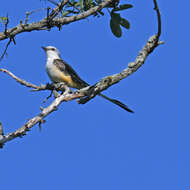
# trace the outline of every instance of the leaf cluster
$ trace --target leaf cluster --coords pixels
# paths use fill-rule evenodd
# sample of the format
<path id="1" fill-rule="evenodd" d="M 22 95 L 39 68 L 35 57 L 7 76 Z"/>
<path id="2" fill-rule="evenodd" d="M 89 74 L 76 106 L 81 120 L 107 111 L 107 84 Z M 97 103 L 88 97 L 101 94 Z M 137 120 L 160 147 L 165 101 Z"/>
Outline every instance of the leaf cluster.
<path id="1" fill-rule="evenodd" d="M 110 14 L 110 27 L 113 34 L 118 38 L 122 36 L 122 28 L 129 29 L 130 29 L 130 24 L 128 20 L 124 18 L 121 17 L 120 12 L 120 11 L 124 11 L 128 9 L 134 7 L 130 4 L 120 4 L 120 0 L 114 0 L 106 7 Z M 96 6 L 100 5 L 103 1 L 104 0 L 70 0 L 61 12 L 62 17 L 66 17 L 71 16 L 74 14 L 77 15 L 83 12 L 87 11 Z M 98 17 L 103 16 L 104 16 L 104 12 L 101 10 L 96 11 L 93 15 Z M 57 5 L 59 4 L 53 0 L 47 0 L 49 1 Z M 60 0 L 59 0 L 60 2 L 62 1 Z"/>
<path id="2" fill-rule="evenodd" d="M 120 14 L 116 12 L 121 11 L 134 7 L 130 4 L 122 4 L 122 5 L 114 7 L 110 13 L 111 18 L 110 21 L 110 27 L 112 32 L 115 36 L 119 38 L 120 37 L 122 36 L 122 31 L 121 26 L 126 29 L 130 29 L 130 24 L 128 20 L 124 18 L 122 18 Z"/>

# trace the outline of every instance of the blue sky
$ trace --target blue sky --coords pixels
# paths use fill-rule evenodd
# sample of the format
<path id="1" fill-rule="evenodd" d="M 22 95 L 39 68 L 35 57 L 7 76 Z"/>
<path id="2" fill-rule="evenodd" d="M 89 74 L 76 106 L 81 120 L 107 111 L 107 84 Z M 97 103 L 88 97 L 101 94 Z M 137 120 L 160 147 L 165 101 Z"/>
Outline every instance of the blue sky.
<path id="1" fill-rule="evenodd" d="M 190 184 L 190 144 L 189 99 L 190 95 L 189 84 L 189 72 L 190 66 L 188 62 L 189 46 L 189 32 L 188 20 L 189 2 L 182 3 L 158 0 L 159 5 L 162 16 L 162 31 L 161 40 L 165 41 L 164 45 L 158 47 L 147 59 L 144 66 L 131 76 L 110 88 L 103 93 L 124 102 L 135 111 L 133 115 L 98 97 L 84 105 L 78 105 L 75 101 L 62 104 L 57 111 L 48 116 L 41 132 L 36 125 L 24 138 L 14 140 L 6 144 L 0 153 L 1 169 L 1 188 L 9 190 L 13 189 L 62 189 L 73 190 L 77 189 L 86 190 L 124 190 L 128 189 L 133 190 L 169 190 L 190 190 Z M 50 82 L 45 71 L 45 55 L 40 46 L 55 45 L 61 52 L 62 56 L 81 76 L 86 81 L 93 84 L 105 76 L 119 72 L 127 66 L 128 62 L 133 61 L 148 38 L 156 32 L 157 22 L 152 0 L 126 1 L 135 7 L 121 14 L 131 22 L 131 29 L 124 32 L 122 38 L 115 38 L 110 31 L 108 14 L 101 18 L 91 18 L 64 26 L 60 33 L 57 29 L 20 34 L 16 38 L 16 45 L 11 44 L 8 50 L 8 56 L 0 63 L 0 67 L 7 68 L 18 76 L 33 83 L 38 84 Z M 45 104 L 42 104 L 43 99 L 48 96 L 50 92 L 29 92 L 29 89 L 20 85 L 4 74 L 0 73 L 1 92 L 0 97 L 0 120 L 3 124 L 6 133 L 17 129 L 29 119 L 40 112 L 40 106 L 47 106 L 51 103 L 52 99 Z M 9 14 L 10 20 L 9 28 L 14 26 L 24 19 L 26 11 L 34 10 L 49 5 L 42 1 L 36 0 L 26 1 L 22 0 L 16 1 L 1 1 L 0 16 Z M 32 15 L 29 21 L 36 21 L 47 13 L 41 12 Z M 6 41 L 0 43 L 1 51 L 5 47 Z"/>

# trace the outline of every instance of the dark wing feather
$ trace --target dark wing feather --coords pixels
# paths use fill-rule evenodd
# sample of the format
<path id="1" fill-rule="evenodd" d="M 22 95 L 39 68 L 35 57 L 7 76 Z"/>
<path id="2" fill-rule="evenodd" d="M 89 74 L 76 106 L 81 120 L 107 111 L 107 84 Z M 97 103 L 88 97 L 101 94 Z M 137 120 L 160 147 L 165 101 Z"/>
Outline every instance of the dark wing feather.
<path id="1" fill-rule="evenodd" d="M 87 83 L 79 77 L 79 76 L 74 70 L 71 66 L 64 61 L 60 59 L 56 59 L 55 58 L 54 63 L 60 70 L 66 74 L 66 75 L 71 76 L 72 80 L 80 86 L 80 88 L 83 88 L 90 85 Z"/>
<path id="2" fill-rule="evenodd" d="M 86 82 L 81 79 L 71 66 L 64 61 L 60 59 L 55 59 L 53 63 L 66 75 L 69 76 L 71 76 L 72 80 L 76 83 L 79 89 L 84 87 L 89 86 Z M 100 93 L 98 95 L 117 105 L 125 110 L 129 112 L 134 113 L 131 109 L 127 108 L 129 107 L 127 106 L 123 103 L 115 99 L 110 98 Z"/>

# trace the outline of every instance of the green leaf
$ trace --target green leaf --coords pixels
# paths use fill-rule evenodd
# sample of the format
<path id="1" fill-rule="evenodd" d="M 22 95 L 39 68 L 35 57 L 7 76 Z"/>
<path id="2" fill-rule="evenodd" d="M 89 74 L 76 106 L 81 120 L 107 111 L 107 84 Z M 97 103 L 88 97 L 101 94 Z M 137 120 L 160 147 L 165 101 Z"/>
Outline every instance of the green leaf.
<path id="1" fill-rule="evenodd" d="M 121 26 L 127 29 L 130 29 L 130 25 L 129 21 L 123 18 L 121 18 L 120 23 Z"/>
<path id="2" fill-rule="evenodd" d="M 112 12 L 111 13 L 111 19 L 114 19 L 112 20 L 118 24 L 120 23 L 121 19 L 121 18 L 120 14 Z"/>
<path id="3" fill-rule="evenodd" d="M 113 11 L 119 11 L 131 8 L 134 6 L 130 4 L 122 4 L 124 5 L 120 5 L 120 6 L 113 9 Z"/>
<path id="4" fill-rule="evenodd" d="M 119 38 L 120 37 L 122 36 L 122 31 L 119 23 L 118 23 L 112 18 L 111 17 L 110 23 L 110 27 L 112 32 L 115 36 Z"/>
<path id="5" fill-rule="evenodd" d="M 121 26 L 127 29 L 130 29 L 130 25 L 129 21 L 121 17 L 120 14 L 116 13 L 112 11 L 110 15 L 111 15 L 110 25 L 112 33 L 117 37 L 121 37 L 122 35 L 122 31 L 120 26 Z"/>
<path id="6" fill-rule="evenodd" d="M 111 11 L 111 15 L 110 26 L 111 30 L 114 35 L 119 38 L 120 37 L 122 36 L 122 29 L 121 31 L 120 23 L 121 19 L 120 14 L 112 12 Z"/>

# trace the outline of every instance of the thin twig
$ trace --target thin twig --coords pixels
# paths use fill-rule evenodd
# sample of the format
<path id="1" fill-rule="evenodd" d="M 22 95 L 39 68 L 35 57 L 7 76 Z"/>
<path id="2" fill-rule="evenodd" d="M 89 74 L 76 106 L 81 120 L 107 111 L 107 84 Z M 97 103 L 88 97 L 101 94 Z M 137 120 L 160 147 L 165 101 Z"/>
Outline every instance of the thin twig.
<path id="1" fill-rule="evenodd" d="M 47 83 L 46 85 L 42 85 L 42 84 L 39 86 L 36 85 L 26 81 L 18 77 L 11 72 L 5 69 L 1 68 L 0 67 L 0 72 L 3 72 L 7 74 L 17 82 L 20 84 L 30 88 L 34 88 L 30 91 L 34 92 L 35 91 L 42 91 L 47 90 L 54 91 L 52 90 L 60 91 L 64 92 L 66 87 L 65 88 L 65 84 L 63 83 L 57 83 L 53 84 L 55 83 L 51 84 Z"/>
<path id="2" fill-rule="evenodd" d="M 157 31 L 158 38 L 158 40 L 161 34 L 161 16 L 158 5 L 156 0 L 152 0 L 154 1 L 154 11 L 155 9 L 157 13 L 158 23 L 158 33 Z"/>
<path id="3" fill-rule="evenodd" d="M 60 5 L 58 3 L 52 0 L 48 0 L 49 2 L 57 6 Z"/>
<path id="4" fill-rule="evenodd" d="M 12 40 L 11 41 L 11 37 L 6 45 L 5 50 L 4 49 L 3 53 L 0 58 L 0 61 L 2 61 L 4 57 L 7 53 L 7 50 Z"/>
<path id="5" fill-rule="evenodd" d="M 5 24 L 5 28 L 4 33 L 8 38 L 9 36 L 9 41 L 7 43 L 4 51 L 3 52 L 3 53 L 0 58 L 0 61 L 2 61 L 2 60 L 7 53 L 8 46 L 9 46 L 12 40 L 12 38 L 10 36 L 9 31 L 8 33 L 7 29 L 9 22 L 8 13 L 6 17 L 7 18 Z"/>
<path id="6" fill-rule="evenodd" d="M 80 8 L 74 6 L 74 3 L 70 2 L 67 3 L 72 7 L 74 8 L 72 9 L 76 9 L 80 12 L 81 11 Z"/>
<path id="7" fill-rule="evenodd" d="M 38 89 L 40 87 L 36 85 L 35 85 L 24 80 L 19 78 L 9 71 L 5 69 L 1 68 L 0 67 L 0 71 L 6 73 L 7 74 L 14 79 L 19 83 L 22 85 L 23 85 L 30 88 Z"/>
<path id="8" fill-rule="evenodd" d="M 58 5 L 51 13 L 48 18 L 49 19 L 51 20 L 55 18 L 63 8 L 69 1 L 70 0 L 63 0 L 62 2 L 58 4 Z"/>
<path id="9" fill-rule="evenodd" d="M 4 30 L 5 35 L 8 35 L 7 30 L 8 24 L 9 22 L 8 13 L 6 17 L 7 18 L 5 24 L 5 32 Z"/>
<path id="10" fill-rule="evenodd" d="M 15 131 L 5 135 L 0 138 L 0 145 L 2 146 L 7 142 L 12 140 L 18 137 L 23 137 L 21 136 L 26 135 L 26 132 L 30 130 L 34 125 L 38 124 L 42 124 L 44 120 L 44 118 L 52 112 L 56 111 L 58 107 L 61 103 L 65 101 L 69 101 L 80 98 L 84 94 L 74 94 L 64 93 L 59 97 L 54 100 L 48 107 L 42 109 L 42 110 L 39 114 L 34 117 L 30 119 L 20 128 Z"/>
<path id="11" fill-rule="evenodd" d="M 21 137 L 26 134 L 26 132 L 30 130 L 33 126 L 37 124 L 41 124 L 45 117 L 51 113 L 52 112 L 57 110 L 59 105 L 63 102 L 66 101 L 72 101 L 70 100 L 81 98 L 80 104 L 81 103 L 85 103 L 94 97 L 99 93 L 104 90 L 117 83 L 121 80 L 127 77 L 132 74 L 140 68 L 144 63 L 149 54 L 159 45 L 159 38 L 161 34 L 161 19 L 159 22 L 160 16 L 158 7 L 156 8 L 157 12 L 159 25 L 158 32 L 157 34 L 150 37 L 147 42 L 138 55 L 135 61 L 128 64 L 128 67 L 125 69 L 120 73 L 105 77 L 101 81 L 96 84 L 77 91 L 77 93 L 69 93 L 69 89 L 66 89 L 64 93 L 55 99 L 48 107 L 41 109 L 41 110 L 40 114 L 39 114 L 34 117 L 30 119 L 20 128 L 13 132 L 0 137 L 0 145 L 3 146 L 3 144 L 17 137 Z M 39 87 L 37 86 L 20 79 L 10 72 L 4 69 L 0 69 L 0 71 L 4 72 L 8 74 L 14 79 L 21 84 L 27 86 L 31 88 L 38 89 Z M 48 89 L 48 85 L 44 86 Z M 155 0 L 153 1 L 156 2 Z"/>
<path id="12" fill-rule="evenodd" d="M 29 18 L 30 12 L 26 12 L 26 19 L 25 17 L 24 25 L 27 25 L 27 23 L 29 20 Z"/>
<path id="13" fill-rule="evenodd" d="M 71 23 L 72 22 L 74 22 L 78 20 L 84 19 L 95 13 L 100 10 L 101 10 L 113 1 L 114 0 L 107 0 L 105 1 L 94 7 L 93 7 L 87 11 L 81 13 L 77 15 L 75 15 L 68 17 L 58 18 L 54 18 L 52 24 L 51 22 L 51 27 L 55 27 Z M 45 18 L 38 22 L 30 23 L 32 24 L 27 24 L 27 25 L 23 27 L 22 25 L 18 24 L 17 26 L 10 29 L 6 32 L 9 32 L 10 35 L 15 36 L 21 33 L 26 32 L 37 31 L 45 29 L 47 26 L 47 18 Z M 5 32 L 0 32 L 0 41 L 9 38 L 3 33 Z"/>
<path id="14" fill-rule="evenodd" d="M 0 121 L 0 136 L 3 136 L 4 134 L 2 124 Z"/>
<path id="15" fill-rule="evenodd" d="M 46 97 L 43 101 L 43 103 L 46 103 L 49 98 L 51 98 L 51 97 L 53 93 L 53 89 L 50 93 L 50 95 Z"/>
<path id="16" fill-rule="evenodd" d="M 39 9 L 38 9 L 26 12 L 26 17 L 24 23 L 24 25 L 28 25 L 27 24 L 29 20 L 29 16 L 34 13 L 39 12 L 43 10 L 46 10 L 48 8 L 41 8 Z"/>
<path id="17" fill-rule="evenodd" d="M 156 0 L 153 0 L 154 2 L 155 7 L 153 8 L 155 9 L 157 13 L 158 23 L 158 32 L 157 34 L 150 37 L 146 44 L 143 48 L 139 53 L 139 54 L 134 62 L 128 64 L 128 68 L 124 69 L 121 73 L 110 76 L 104 78 L 99 82 L 93 86 L 88 90 L 88 96 L 80 99 L 79 103 L 84 104 L 86 103 L 97 95 L 102 91 L 105 90 L 112 85 L 117 83 L 121 80 L 127 77 L 132 74 L 140 68 L 144 63 L 147 57 L 158 45 L 163 44 L 163 42 L 161 43 L 159 43 L 159 38 L 161 34 L 161 19 L 159 9 Z"/>
<path id="18" fill-rule="evenodd" d="M 49 31 L 51 29 L 49 16 L 50 12 L 49 14 L 50 8 L 49 6 L 47 9 L 47 27 Z"/>

